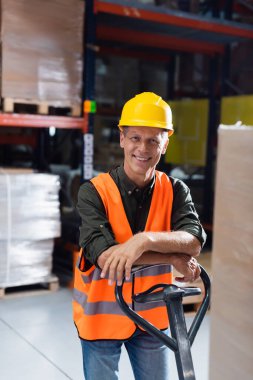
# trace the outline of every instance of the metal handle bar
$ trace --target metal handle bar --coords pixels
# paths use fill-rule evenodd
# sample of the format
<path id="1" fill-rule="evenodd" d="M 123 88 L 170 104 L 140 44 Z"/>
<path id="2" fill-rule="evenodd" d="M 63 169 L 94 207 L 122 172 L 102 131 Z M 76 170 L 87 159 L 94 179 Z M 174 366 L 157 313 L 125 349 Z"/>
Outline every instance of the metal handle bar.
<path id="1" fill-rule="evenodd" d="M 153 286 L 147 290 L 141 293 L 132 296 L 133 300 L 139 303 L 143 303 L 163 301 L 166 299 L 178 298 L 179 294 L 183 297 L 193 296 L 202 294 L 201 293 L 201 289 L 196 287 L 187 287 L 181 288 L 175 285 L 169 284 L 165 284 L 161 283 Z M 156 291 L 158 290 L 156 289 L 162 289 L 160 290 Z M 166 293 L 166 298 L 165 296 Z"/>
<path id="2" fill-rule="evenodd" d="M 125 279 L 124 278 L 121 285 L 115 285 L 115 295 L 119 305 L 125 314 L 137 324 L 143 328 L 152 335 L 157 337 L 166 345 L 174 351 L 178 349 L 177 341 L 175 339 L 168 336 L 147 321 L 134 311 L 124 300 L 122 292 Z M 146 291 L 133 297 L 137 302 L 145 302 L 158 301 L 179 292 L 182 297 L 184 296 L 193 295 L 192 292 L 198 294 L 201 292 L 199 288 L 190 288 L 178 287 L 174 285 L 164 284 L 157 284 Z M 204 285 L 205 295 L 192 323 L 188 332 L 188 338 L 191 346 L 192 345 L 201 324 L 210 304 L 211 286 L 210 278 L 204 268 L 200 265 L 201 271 L 200 277 Z M 132 274 L 133 273 L 158 265 L 150 265 L 148 266 L 133 268 Z M 164 289 L 153 293 L 151 293 L 159 288 Z M 166 291 L 166 295 L 164 296 L 165 291 Z"/>

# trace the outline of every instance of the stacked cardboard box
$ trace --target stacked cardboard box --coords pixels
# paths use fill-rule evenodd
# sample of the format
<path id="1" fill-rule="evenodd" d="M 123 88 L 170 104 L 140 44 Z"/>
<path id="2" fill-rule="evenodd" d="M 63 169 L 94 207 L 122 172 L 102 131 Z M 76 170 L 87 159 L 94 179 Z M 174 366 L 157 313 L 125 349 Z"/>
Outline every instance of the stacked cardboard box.
<path id="1" fill-rule="evenodd" d="M 1 211 L 0 216 L 0 287 L 4 288 L 12 286 L 16 286 L 44 282 L 51 275 L 52 267 L 52 257 L 54 238 L 60 236 L 59 185 L 59 180 L 58 176 L 48 174 L 28 173 L 10 170 L 11 171 L 0 169 L 0 207 Z"/>
<path id="2" fill-rule="evenodd" d="M 82 72 L 82 49 L 84 2 L 79 0 L 1 0 L 1 24 L 2 66 L 1 97 L 7 98 L 49 102 L 53 106 L 62 107 L 80 104 L 81 100 Z"/>
<path id="3" fill-rule="evenodd" d="M 252 273 L 253 267 L 253 199 L 252 195 L 253 183 L 253 173 L 252 169 L 253 159 L 253 127 L 235 126 L 220 126 L 218 136 L 218 152 L 214 224 L 214 237 L 212 259 L 213 290 L 211 312 L 211 339 L 210 362 L 210 380 L 221 380 L 225 379 L 234 380 L 242 379 L 247 380 L 252 379 L 253 369 L 253 321 L 252 317 L 253 311 L 253 277 Z"/>

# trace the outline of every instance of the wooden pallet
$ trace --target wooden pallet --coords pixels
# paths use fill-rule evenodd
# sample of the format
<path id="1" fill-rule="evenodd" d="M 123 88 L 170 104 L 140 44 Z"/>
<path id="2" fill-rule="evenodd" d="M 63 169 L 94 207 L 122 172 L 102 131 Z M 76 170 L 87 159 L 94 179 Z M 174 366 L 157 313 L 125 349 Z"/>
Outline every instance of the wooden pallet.
<path id="1" fill-rule="evenodd" d="M 29 100 L 28 99 L 6 98 L 2 98 L 2 111 L 8 113 L 25 113 L 49 115 L 62 116 L 70 116 L 77 117 L 81 115 L 81 105 L 71 104 L 68 102 L 64 103 L 64 101 L 61 106 L 56 106 L 54 102 L 41 101 L 33 99 Z"/>
<path id="2" fill-rule="evenodd" d="M 51 276 L 46 277 L 38 282 L 34 281 L 33 283 L 27 284 L 23 284 L 12 286 L 5 286 L 7 287 L 0 286 L 0 299 L 6 298 L 17 297 L 22 297 L 32 295 L 39 295 L 50 292 L 54 292 L 58 290 L 59 288 L 59 279 L 55 275 L 51 275 Z"/>

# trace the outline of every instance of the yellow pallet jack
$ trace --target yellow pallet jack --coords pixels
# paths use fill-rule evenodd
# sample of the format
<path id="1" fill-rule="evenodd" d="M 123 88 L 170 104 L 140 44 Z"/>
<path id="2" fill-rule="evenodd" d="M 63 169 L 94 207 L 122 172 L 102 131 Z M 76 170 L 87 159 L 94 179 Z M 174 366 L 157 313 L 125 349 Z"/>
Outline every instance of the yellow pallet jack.
<path id="1" fill-rule="evenodd" d="M 193 296 L 201 294 L 201 289 L 196 287 L 181 287 L 171 284 L 158 284 L 153 286 L 149 289 L 141 293 L 132 295 L 132 300 L 138 303 L 158 302 L 162 301 L 166 304 L 170 325 L 171 337 L 155 327 L 133 310 L 125 301 L 123 297 L 124 278 L 121 285 L 115 285 L 115 293 L 117 301 L 123 311 L 133 322 L 142 327 L 145 331 L 161 340 L 167 347 L 174 351 L 178 373 L 179 380 L 196 380 L 191 353 L 191 347 L 209 306 L 210 302 L 211 286 L 210 279 L 204 268 L 200 265 L 201 271 L 200 277 L 204 285 L 205 293 L 204 297 L 200 306 L 188 331 L 186 325 L 184 311 L 182 301 L 183 297 Z M 133 268 L 132 273 L 133 275 L 152 266 L 146 266 Z"/>

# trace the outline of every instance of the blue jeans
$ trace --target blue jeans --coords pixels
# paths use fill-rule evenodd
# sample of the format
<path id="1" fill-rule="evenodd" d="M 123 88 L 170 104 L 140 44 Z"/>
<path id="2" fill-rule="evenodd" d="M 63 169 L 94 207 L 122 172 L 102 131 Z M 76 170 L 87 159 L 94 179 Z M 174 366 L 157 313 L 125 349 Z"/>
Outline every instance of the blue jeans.
<path id="1" fill-rule="evenodd" d="M 124 344 L 128 353 L 134 375 L 135 380 L 169 380 L 169 349 L 165 346 L 156 338 L 138 329 L 136 331 L 130 339 L 126 341 L 115 340 L 89 341 L 81 340 L 83 356 L 83 361 L 84 375 L 86 380 L 96 380 L 100 379 L 107 380 L 115 380 L 119 379 L 119 367 L 118 365 L 120 357 L 122 344 Z"/>

